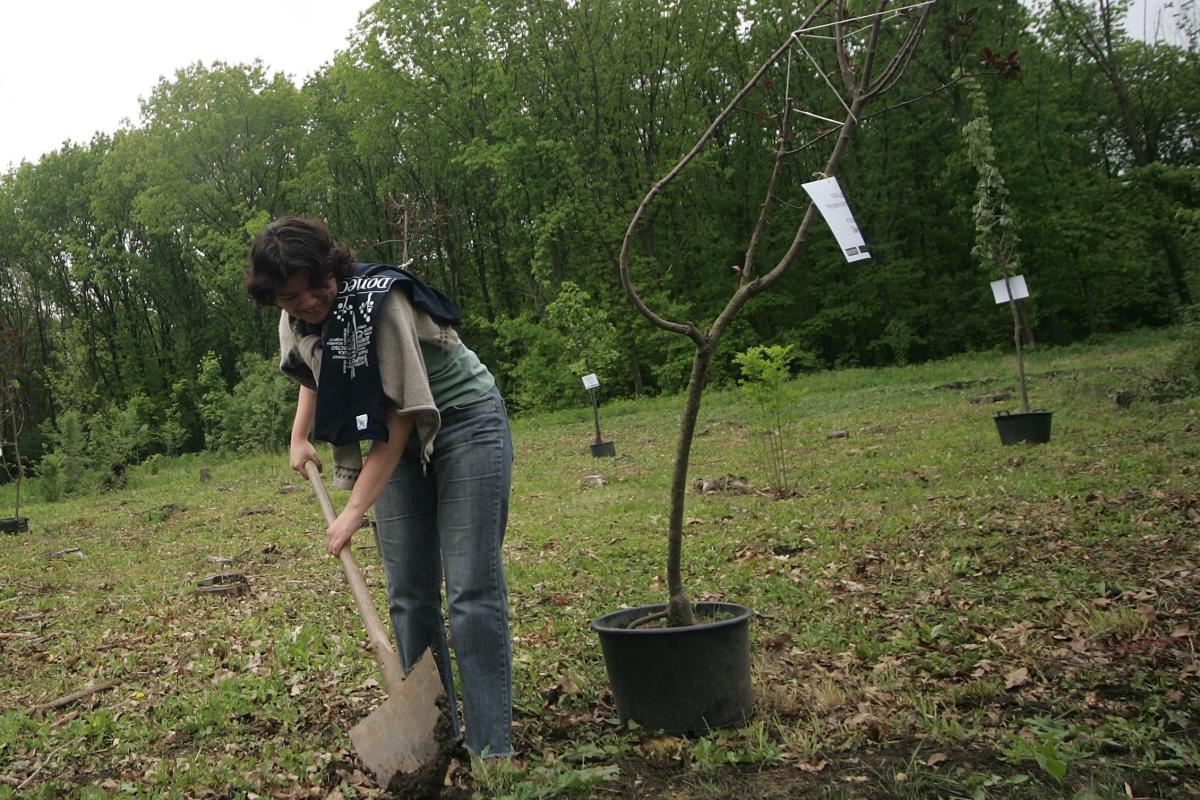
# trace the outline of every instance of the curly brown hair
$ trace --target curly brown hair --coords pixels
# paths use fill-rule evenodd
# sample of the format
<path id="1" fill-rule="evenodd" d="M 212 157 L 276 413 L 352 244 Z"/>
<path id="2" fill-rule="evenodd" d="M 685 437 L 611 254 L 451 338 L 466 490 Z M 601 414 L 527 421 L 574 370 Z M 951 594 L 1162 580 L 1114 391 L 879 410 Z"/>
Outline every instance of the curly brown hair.
<path id="1" fill-rule="evenodd" d="M 346 242 L 337 242 L 322 221 L 288 216 L 274 220 L 256 236 L 250 250 L 245 280 L 242 284 L 258 307 L 275 306 L 277 293 L 297 274 L 306 274 L 311 287 L 324 286 L 331 277 L 338 281 L 353 276 L 356 259 Z"/>

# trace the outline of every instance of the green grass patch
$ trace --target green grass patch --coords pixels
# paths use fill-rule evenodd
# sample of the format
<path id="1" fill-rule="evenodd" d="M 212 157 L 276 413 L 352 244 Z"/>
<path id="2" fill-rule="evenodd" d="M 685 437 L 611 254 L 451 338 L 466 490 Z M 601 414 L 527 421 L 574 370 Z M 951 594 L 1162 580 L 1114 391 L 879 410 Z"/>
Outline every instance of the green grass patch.
<path id="1" fill-rule="evenodd" d="M 922 366 L 809 374 L 799 381 L 793 494 L 771 493 L 745 404 L 737 392 L 713 391 L 704 398 L 689 479 L 744 478 L 750 489 L 689 493 L 683 560 L 692 599 L 751 605 L 757 717 L 749 727 L 686 740 L 618 726 L 591 619 L 620 607 L 664 602 L 667 491 L 682 400 L 676 397 L 612 403 L 601 408 L 601 424 L 618 457 L 593 460 L 591 408 L 515 420 L 516 465 L 507 553 L 514 637 L 517 758 L 503 764 L 462 765 L 452 773 L 447 797 L 1129 797 L 1199 794 L 1196 657 L 1200 445 L 1197 400 L 1116 408 L 1111 395 L 1139 387 L 1169 360 L 1176 345 L 1169 333 L 1140 335 L 1027 355 L 1031 404 L 1054 411 L 1053 439 L 1044 446 L 1001 447 L 990 415 L 1017 402 L 972 404 L 972 397 L 1016 391 L 1013 359 L 991 352 Z M 323 553 L 319 507 L 282 457 L 208 458 L 157 459 L 129 473 L 125 491 L 21 506 L 31 532 L 5 537 L 0 563 L 0 797 L 104 796 L 225 797 L 372 797 L 380 794 L 355 757 L 345 732 L 382 698 L 374 665 L 337 561 Z M 196 595 L 197 579 L 228 570 L 245 574 L 251 592 L 230 598 Z M 383 611 L 382 571 L 369 536 L 358 536 L 356 551 Z M 29 709 L 116 679 L 118 684 L 57 708 Z M 0 509 L 13 489 L 0 487 Z"/>

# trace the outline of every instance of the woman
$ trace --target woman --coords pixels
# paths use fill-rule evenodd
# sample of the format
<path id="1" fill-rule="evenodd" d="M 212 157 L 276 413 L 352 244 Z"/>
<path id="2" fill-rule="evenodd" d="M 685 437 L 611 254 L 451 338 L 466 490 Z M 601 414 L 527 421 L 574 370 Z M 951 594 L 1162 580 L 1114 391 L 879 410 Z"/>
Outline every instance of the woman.
<path id="1" fill-rule="evenodd" d="M 375 504 L 378 542 L 386 573 L 390 615 L 402 665 L 409 671 L 427 647 L 432 647 L 449 698 L 456 697 L 439 591 L 444 577 L 449 621 L 462 689 L 467 748 L 479 756 L 511 756 L 511 649 L 502 551 L 511 481 L 512 446 L 504 404 L 490 372 L 456 336 L 457 310 L 447 298 L 399 269 L 358 263 L 345 243 L 336 242 L 321 221 L 286 217 L 273 221 L 253 240 L 245 287 L 259 306 L 280 306 L 281 370 L 301 385 L 290 445 L 290 467 L 302 473 L 307 460 L 323 466 L 308 436 L 333 443 L 334 487 L 352 489 L 348 503 L 326 533 L 326 549 L 335 556 L 348 544 L 370 505 Z M 362 460 L 359 441 L 371 440 L 367 458 Z M 457 731 L 457 707 L 451 702 L 453 722 Z"/>

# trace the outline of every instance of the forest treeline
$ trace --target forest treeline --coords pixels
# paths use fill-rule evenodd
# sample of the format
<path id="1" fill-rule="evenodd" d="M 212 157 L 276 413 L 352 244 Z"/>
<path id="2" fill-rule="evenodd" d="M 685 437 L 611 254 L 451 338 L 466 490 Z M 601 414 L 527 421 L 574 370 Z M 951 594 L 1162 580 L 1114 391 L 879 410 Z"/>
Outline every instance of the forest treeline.
<path id="1" fill-rule="evenodd" d="M 596 371 L 606 397 L 677 392 L 687 383 L 691 344 L 652 327 L 633 310 L 620 287 L 617 260 L 625 228 L 647 189 L 675 164 L 808 9 L 769 0 L 383 0 L 364 13 L 345 48 L 300 87 L 261 63 L 189 65 L 148 91 L 137 124 L 64 147 L 0 176 L 0 315 L 18 354 L 2 370 L 21 387 L 24 451 L 53 485 L 74 486 L 81 464 L 129 465 L 156 453 L 273 447 L 287 440 L 294 389 L 275 372 L 277 310 L 256 310 L 240 288 L 249 241 L 269 220 L 284 214 L 320 217 L 366 261 L 403 262 L 451 295 L 463 310 L 462 336 L 494 370 L 515 410 L 550 409 L 587 402 L 578 376 Z M 897 108 L 863 121 L 838 175 L 874 258 L 847 265 L 828 230 L 817 234 L 785 282 L 748 305 L 722 342 L 710 380 L 736 379 L 733 355 L 755 345 L 793 345 L 797 369 L 901 364 L 1011 344 L 1011 328 L 972 249 L 976 175 L 962 139 L 972 106 L 956 72 L 978 75 L 990 108 L 996 167 L 1006 180 L 1019 239 L 1020 268 L 1034 293 L 1024 308 L 1037 341 L 1063 345 L 1099 333 L 1172 323 L 1192 300 L 1200 200 L 1200 68 L 1194 5 L 1183 5 L 1174 44 L 1148 44 L 1123 32 L 1120 4 L 1065 0 L 1034 10 L 1015 0 L 939 0 L 912 66 L 888 99 Z M 641 293 L 676 319 L 711 320 L 730 295 L 773 163 L 783 87 L 816 107 L 833 101 L 821 73 L 781 67 L 766 77 L 639 228 L 633 271 Z M 785 173 L 760 253 L 782 253 L 808 200 L 799 186 L 821 168 L 820 146 Z M 822 119 L 806 116 L 807 135 L 821 132 Z"/>

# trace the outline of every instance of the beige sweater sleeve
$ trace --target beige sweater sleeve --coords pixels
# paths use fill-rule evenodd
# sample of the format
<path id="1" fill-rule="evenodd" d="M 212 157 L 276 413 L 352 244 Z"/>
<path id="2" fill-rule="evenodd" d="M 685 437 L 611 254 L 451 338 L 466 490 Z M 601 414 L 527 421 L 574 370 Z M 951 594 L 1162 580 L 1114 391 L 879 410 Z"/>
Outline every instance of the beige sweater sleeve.
<path id="1" fill-rule="evenodd" d="M 425 363 L 420 344 L 422 340 L 437 340 L 447 335 L 456 336 L 452 330 L 438 325 L 429 315 L 415 309 L 403 288 L 395 285 L 382 303 L 377 317 L 376 352 L 379 361 L 381 382 L 385 393 L 399 413 L 414 415 L 416 429 L 422 443 L 422 463 L 427 462 L 432 454 L 434 442 L 441 420 L 429 382 Z"/>

